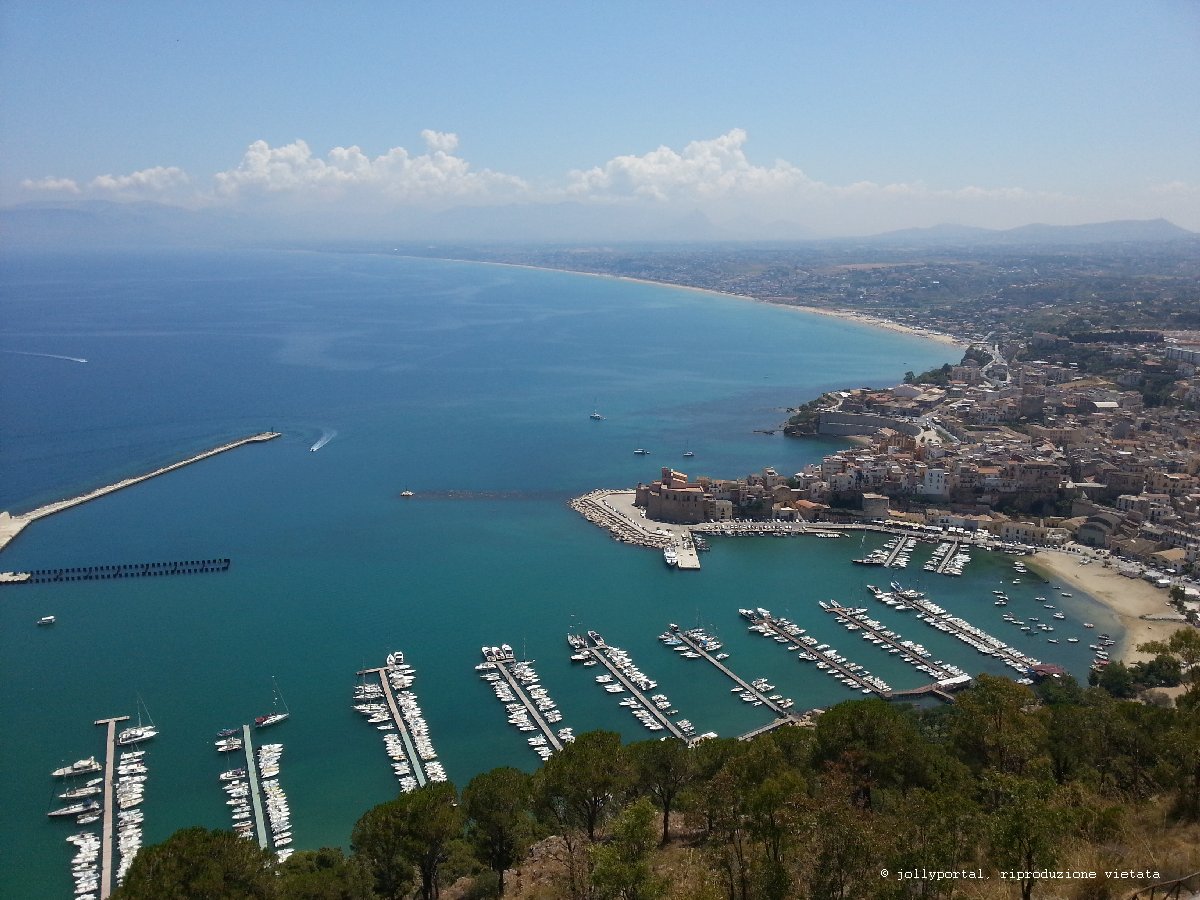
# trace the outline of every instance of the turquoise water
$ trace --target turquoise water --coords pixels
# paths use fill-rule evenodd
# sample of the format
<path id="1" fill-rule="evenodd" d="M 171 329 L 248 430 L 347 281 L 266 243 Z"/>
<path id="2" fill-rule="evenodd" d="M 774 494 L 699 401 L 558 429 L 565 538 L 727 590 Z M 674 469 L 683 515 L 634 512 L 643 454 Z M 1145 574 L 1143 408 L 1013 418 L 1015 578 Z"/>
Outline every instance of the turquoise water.
<path id="1" fill-rule="evenodd" d="M 509 642 L 531 658 L 574 729 L 615 728 L 631 739 L 649 736 L 584 669 L 571 669 L 564 634 L 572 626 L 595 628 L 626 649 L 699 728 L 733 735 L 767 721 L 768 713 L 739 703 L 715 669 L 668 652 L 655 638 L 671 622 L 709 625 L 725 638 L 733 667 L 745 677 L 765 675 L 804 709 L 856 696 L 745 629 L 736 608 L 758 604 L 790 617 L 900 688 L 922 684 L 919 674 L 848 635 L 815 605 L 828 597 L 869 604 L 864 572 L 847 561 L 862 552 L 859 540 L 720 539 L 698 573 L 669 571 L 658 554 L 615 543 L 568 508 L 565 501 L 591 488 L 632 486 L 671 464 L 695 473 L 730 477 L 770 466 L 792 472 L 841 445 L 753 433 L 782 421 L 784 408 L 839 386 L 878 384 L 949 361 L 954 351 L 928 341 L 715 295 L 569 274 L 366 255 L 199 254 L 23 257 L 4 260 L 0 350 L 87 358 L 87 363 L 0 351 L 0 509 L 18 511 L 141 472 L 244 434 L 275 428 L 284 438 L 229 453 L 38 522 L 4 551 L 0 567 L 10 569 L 229 556 L 229 573 L 166 579 L 10 587 L 0 590 L 0 708 L 6 723 L 0 754 L 7 802 L 0 809 L 0 896 L 66 897 L 70 826 L 45 819 L 53 797 L 48 770 L 102 749 L 101 717 L 135 713 L 139 694 L 162 732 L 150 747 L 145 836 L 151 843 L 188 824 L 228 825 L 211 735 L 269 709 L 274 676 L 293 716 L 271 734 L 285 744 L 281 781 L 291 801 L 297 847 L 344 844 L 358 815 L 396 792 L 378 733 L 349 708 L 356 670 L 402 648 L 419 672 L 416 688 L 447 772 L 459 786 L 484 768 L 538 762 L 474 669 L 480 645 Z M 1007 559 L 983 555 L 958 579 L 908 576 L 940 603 L 1003 635 L 990 590 L 1012 574 Z M 880 606 L 878 616 L 948 659 L 977 671 L 982 659 L 963 645 Z M 1115 634 L 1117 626 L 1084 597 L 1067 611 Z M 1029 648 L 1082 672 L 1087 654 L 1065 646 L 1053 657 L 1031 637 Z M 1015 611 L 1049 586 L 1007 584 Z M 35 619 L 53 613 L 54 628 L 34 628 Z M 914 556 L 914 574 L 931 547 Z"/>

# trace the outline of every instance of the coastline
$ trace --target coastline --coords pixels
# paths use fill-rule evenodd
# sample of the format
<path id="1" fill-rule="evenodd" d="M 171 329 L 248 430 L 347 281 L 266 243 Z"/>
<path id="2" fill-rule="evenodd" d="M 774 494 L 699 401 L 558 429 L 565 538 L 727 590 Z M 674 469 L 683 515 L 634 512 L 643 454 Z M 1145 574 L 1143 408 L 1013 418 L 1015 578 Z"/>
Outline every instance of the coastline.
<path id="1" fill-rule="evenodd" d="M 1141 616 L 1168 614 L 1176 611 L 1167 604 L 1166 592 L 1140 579 L 1127 578 L 1112 568 L 1105 568 L 1098 561 L 1086 566 L 1080 564 L 1078 555 L 1063 551 L 1039 550 L 1027 564 L 1068 584 L 1093 598 L 1116 615 L 1125 631 L 1118 644 L 1117 658 L 1126 664 L 1152 659 L 1152 655 L 1138 651 L 1136 645 L 1149 641 L 1166 641 L 1177 629 L 1189 627 L 1184 622 L 1164 621 L 1147 621 Z"/>
<path id="2" fill-rule="evenodd" d="M 841 310 L 769 300 L 749 295 L 665 281 L 581 270 L 484 260 L 465 259 L 452 257 L 431 257 L 405 255 L 399 258 L 469 263 L 550 272 L 564 273 L 672 288 L 752 302 L 840 319 L 868 327 L 919 337 L 964 350 L 969 347 L 969 343 L 947 333 L 910 326 L 882 318 L 850 310 Z"/>

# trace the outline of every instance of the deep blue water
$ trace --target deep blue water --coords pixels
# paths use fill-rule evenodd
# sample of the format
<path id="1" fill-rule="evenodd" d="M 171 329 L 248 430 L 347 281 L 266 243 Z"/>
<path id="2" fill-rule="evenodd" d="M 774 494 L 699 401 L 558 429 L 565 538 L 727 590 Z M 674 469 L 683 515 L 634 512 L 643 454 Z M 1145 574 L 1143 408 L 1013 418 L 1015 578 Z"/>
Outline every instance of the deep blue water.
<path id="1" fill-rule="evenodd" d="M 140 695 L 162 732 L 151 747 L 145 835 L 152 842 L 187 824 L 228 825 L 211 733 L 269 708 L 274 676 L 293 715 L 271 735 L 285 744 L 281 781 L 291 800 L 297 847 L 345 844 L 356 817 L 396 791 L 379 738 L 348 706 L 356 670 L 401 647 L 418 670 L 417 691 L 448 774 L 460 787 L 483 768 L 537 763 L 473 668 L 481 644 L 511 643 L 532 658 L 574 729 L 617 728 L 630 740 L 649 736 L 584 670 L 572 670 L 563 636 L 572 625 L 598 629 L 633 655 L 699 728 L 733 735 L 766 721 L 768 714 L 739 703 L 715 671 L 667 652 L 654 637 L 671 621 L 709 624 L 726 639 L 734 667 L 747 676 L 766 675 L 804 708 L 855 696 L 745 629 L 735 610 L 750 603 L 783 612 L 901 688 L 921 684 L 920 675 L 854 640 L 815 606 L 820 598 L 869 601 L 851 558 L 862 551 L 858 540 L 719 539 L 700 573 L 669 572 L 658 554 L 614 543 L 566 507 L 568 498 L 598 486 L 629 487 L 672 464 L 701 475 L 736 476 L 768 466 L 792 472 L 841 445 L 755 434 L 780 422 L 790 407 L 833 387 L 884 384 L 950 360 L 954 351 L 926 340 L 711 294 L 561 273 L 377 256 L 279 252 L 10 257 L 3 260 L 0 306 L 0 509 L 20 511 L 156 467 L 233 438 L 270 428 L 285 433 L 278 441 L 243 448 L 36 523 L 3 552 L 3 570 L 228 556 L 234 564 L 225 575 L 0 588 L 0 709 L 6 725 L 0 756 L 7 802 L 0 806 L 0 896 L 67 897 L 70 826 L 45 819 L 53 795 L 48 770 L 102 749 L 97 717 L 133 713 Z M 961 580 L 928 576 L 922 585 L 940 603 L 1000 632 L 989 589 L 1012 575 L 1006 559 L 981 557 Z M 878 614 L 941 655 L 977 671 L 981 658 L 964 646 L 882 607 Z M 1090 601 L 1077 597 L 1070 617 L 1116 628 Z M 1025 602 L 1048 586 L 1019 585 L 1008 591 Z M 1056 658 L 1082 670 L 1087 657 L 1064 648 Z M 53 629 L 32 624 L 49 612 L 59 617 Z"/>

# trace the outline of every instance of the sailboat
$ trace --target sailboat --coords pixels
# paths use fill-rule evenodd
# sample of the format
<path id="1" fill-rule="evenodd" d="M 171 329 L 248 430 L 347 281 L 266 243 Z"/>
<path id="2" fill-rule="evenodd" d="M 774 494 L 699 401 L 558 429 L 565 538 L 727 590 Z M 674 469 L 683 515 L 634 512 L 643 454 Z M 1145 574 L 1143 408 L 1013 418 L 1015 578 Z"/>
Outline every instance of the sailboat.
<path id="1" fill-rule="evenodd" d="M 157 735 L 158 731 L 150 717 L 142 698 L 138 695 L 137 704 L 138 725 L 125 728 L 118 733 L 116 739 L 116 745 L 125 745 L 136 744 L 142 741 L 151 739 Z M 143 724 L 143 710 L 148 724 Z"/>
<path id="2" fill-rule="evenodd" d="M 274 696 L 272 713 L 265 715 L 256 717 L 254 723 L 256 728 L 263 728 L 276 724 L 285 720 L 289 717 L 290 713 L 285 702 L 281 696 L 278 690 L 277 684 L 273 675 L 272 679 Z M 278 706 L 281 702 L 283 705 L 283 712 L 279 711 Z"/>

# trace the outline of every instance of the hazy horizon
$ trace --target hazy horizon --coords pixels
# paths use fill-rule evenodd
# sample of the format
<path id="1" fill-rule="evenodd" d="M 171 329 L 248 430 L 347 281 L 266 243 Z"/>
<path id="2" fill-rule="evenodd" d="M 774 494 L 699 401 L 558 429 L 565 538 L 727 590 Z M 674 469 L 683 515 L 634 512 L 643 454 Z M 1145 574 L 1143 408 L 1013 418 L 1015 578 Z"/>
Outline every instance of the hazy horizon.
<path id="1" fill-rule="evenodd" d="M 738 12 L 711 6 L 612 4 L 602 11 L 462 4 L 452 7 L 308 6 L 7 4 L 0 8 L 0 205 L 150 201 L 310 238 L 418 233 L 430 228 L 471 237 L 494 230 L 515 239 L 598 236 L 775 239 L 851 236 L 950 223 L 993 229 L 1163 218 L 1194 232 L 1200 223 L 1200 7 L 1164 0 L 1147 4 L 1014 2 L 986 8 L 938 2 L 899 7 L 871 4 L 837 8 L 766 3 Z"/>

